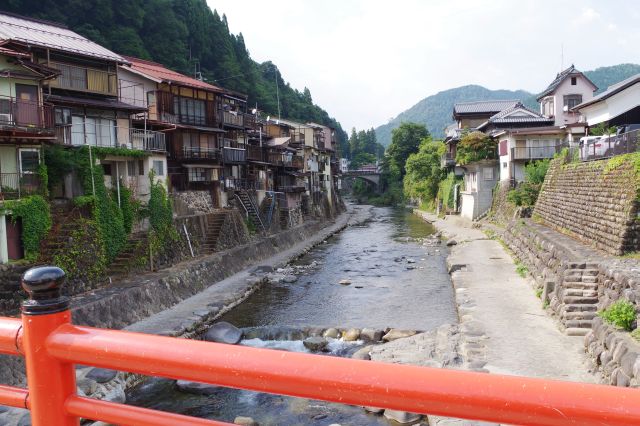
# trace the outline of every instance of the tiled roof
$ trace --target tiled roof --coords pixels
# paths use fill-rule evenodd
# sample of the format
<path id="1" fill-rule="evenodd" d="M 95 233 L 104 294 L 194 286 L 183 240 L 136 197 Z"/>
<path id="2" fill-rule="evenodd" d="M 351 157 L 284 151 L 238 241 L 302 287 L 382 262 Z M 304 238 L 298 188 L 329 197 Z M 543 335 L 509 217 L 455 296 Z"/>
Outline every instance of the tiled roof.
<path id="1" fill-rule="evenodd" d="M 554 92 L 557 87 L 568 77 L 573 75 L 574 76 L 580 75 L 586 79 L 597 90 L 597 86 L 587 78 L 584 74 L 577 70 L 573 64 L 570 67 L 558 73 L 555 79 L 551 83 L 543 92 L 538 95 L 537 100 L 539 101 L 544 97 Z"/>
<path id="2" fill-rule="evenodd" d="M 0 13 L 0 41 L 12 41 L 86 56 L 116 61 L 121 63 L 125 62 L 121 56 L 90 40 L 70 30 L 65 27 L 51 22 L 41 21 L 6 13 Z"/>
<path id="3" fill-rule="evenodd" d="M 489 118 L 486 122 L 479 126 L 479 130 L 490 124 L 496 125 L 521 124 L 535 124 L 539 125 L 552 124 L 555 120 L 545 117 L 537 112 L 525 107 L 522 103 L 518 102 L 517 104 L 498 113 Z"/>
<path id="4" fill-rule="evenodd" d="M 610 86 L 605 91 L 601 93 L 589 100 L 585 102 L 574 107 L 573 110 L 579 110 L 579 109 L 606 99 L 614 95 L 635 84 L 640 82 L 640 74 L 636 74 L 620 82 Z"/>
<path id="5" fill-rule="evenodd" d="M 131 69 L 135 71 L 161 81 L 183 85 L 201 89 L 209 90 L 219 92 L 224 92 L 221 88 L 199 80 L 192 78 L 169 69 L 162 65 L 157 63 L 133 57 L 124 56 L 131 63 Z"/>
<path id="6" fill-rule="evenodd" d="M 502 111 L 515 105 L 520 101 L 517 100 L 488 100 L 484 101 L 480 101 L 459 103 L 454 104 L 454 115 L 459 114 L 479 114 L 496 113 Z"/>

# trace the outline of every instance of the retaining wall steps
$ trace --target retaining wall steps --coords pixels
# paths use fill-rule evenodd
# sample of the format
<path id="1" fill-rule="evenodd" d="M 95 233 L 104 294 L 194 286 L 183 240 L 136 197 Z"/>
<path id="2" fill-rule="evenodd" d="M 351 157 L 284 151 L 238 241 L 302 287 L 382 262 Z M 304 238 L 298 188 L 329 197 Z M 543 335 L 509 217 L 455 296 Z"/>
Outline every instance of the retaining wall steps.
<path id="1" fill-rule="evenodd" d="M 592 327 L 593 321 L 596 315 L 598 304 L 597 281 L 598 269 L 592 267 L 594 264 L 580 263 L 570 263 L 569 268 L 564 271 L 564 278 L 562 284 L 562 294 L 554 297 L 552 302 L 555 311 L 559 313 L 560 320 L 565 329 L 566 334 L 583 336 L 587 334 Z"/>

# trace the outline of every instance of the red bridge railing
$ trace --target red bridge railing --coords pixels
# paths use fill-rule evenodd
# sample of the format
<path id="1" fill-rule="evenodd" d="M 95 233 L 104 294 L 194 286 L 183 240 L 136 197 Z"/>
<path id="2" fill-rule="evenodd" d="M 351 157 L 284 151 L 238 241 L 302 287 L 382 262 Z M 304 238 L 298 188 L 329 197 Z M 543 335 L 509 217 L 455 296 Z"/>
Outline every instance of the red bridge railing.
<path id="1" fill-rule="evenodd" d="M 348 404 L 386 408 L 418 413 L 523 425 L 625 425 L 640 424 L 640 391 L 634 389 L 392 364 L 228 345 L 72 325 L 68 298 L 60 295 L 64 273 L 54 266 L 30 269 L 24 275 L 22 285 L 31 297 L 22 305 L 22 319 L 0 318 L 0 353 L 25 356 L 28 390 L 0 385 L 0 404 L 31 409 L 33 426 L 78 426 L 80 418 L 131 426 L 172 425 L 197 426 L 228 425 L 223 422 L 207 420 L 81 397 L 76 392 L 74 363 L 169 378 L 188 380 L 241 389 Z"/>

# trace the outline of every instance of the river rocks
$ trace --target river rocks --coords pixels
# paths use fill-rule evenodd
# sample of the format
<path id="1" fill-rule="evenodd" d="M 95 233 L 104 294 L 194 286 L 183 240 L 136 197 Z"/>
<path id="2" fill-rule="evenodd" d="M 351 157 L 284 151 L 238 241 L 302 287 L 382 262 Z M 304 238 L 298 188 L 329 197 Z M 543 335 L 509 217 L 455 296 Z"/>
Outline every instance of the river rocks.
<path id="1" fill-rule="evenodd" d="M 76 384 L 78 389 L 86 395 L 90 395 L 94 393 L 97 389 L 97 384 L 94 380 L 90 380 L 86 378 L 80 378 L 82 379 L 78 379 Z"/>
<path id="2" fill-rule="evenodd" d="M 325 338 L 317 336 L 307 338 L 303 341 L 303 345 L 308 349 L 314 352 L 319 352 L 325 349 L 328 344 L 328 342 Z"/>
<path id="3" fill-rule="evenodd" d="M 249 426 L 259 426 L 259 424 L 252 418 L 251 417 L 237 416 L 234 420 L 234 424 L 238 425 Z"/>
<path id="4" fill-rule="evenodd" d="M 453 246 L 458 244 L 456 240 L 454 239 L 450 239 L 446 242 L 446 246 Z"/>
<path id="5" fill-rule="evenodd" d="M 336 328 L 330 328 L 326 330 L 325 330 L 323 334 L 323 337 L 327 338 L 331 338 L 336 339 L 340 337 L 340 331 Z"/>
<path id="6" fill-rule="evenodd" d="M 236 344 L 240 342 L 243 335 L 243 331 L 229 323 L 225 322 L 219 322 L 212 325 L 211 328 L 205 333 L 204 340 L 211 342 L 223 343 L 228 344 Z"/>
<path id="7" fill-rule="evenodd" d="M 384 410 L 383 408 L 372 407 L 368 406 L 364 406 L 363 408 L 366 412 L 374 414 L 382 414 Z"/>
<path id="8" fill-rule="evenodd" d="M 93 368 L 87 373 L 85 377 L 96 382 L 101 384 L 106 383 L 110 381 L 116 377 L 117 371 L 109 369 Z"/>
<path id="9" fill-rule="evenodd" d="M 288 283 L 293 283 L 297 281 L 298 279 L 297 275 L 289 274 L 287 275 L 285 275 L 282 279 L 283 282 Z"/>
<path id="10" fill-rule="evenodd" d="M 342 339 L 345 341 L 356 341 L 359 339 L 360 335 L 360 330 L 355 328 L 350 328 L 343 333 Z"/>
<path id="11" fill-rule="evenodd" d="M 404 425 L 408 425 L 418 423 L 422 418 L 422 416 L 418 414 L 410 413 L 402 411 L 388 409 L 384 411 L 384 417 Z"/>
<path id="12" fill-rule="evenodd" d="M 342 285 L 346 286 L 351 284 L 352 282 L 350 280 L 346 279 L 343 279 L 339 281 L 339 284 Z"/>
<path id="13" fill-rule="evenodd" d="M 414 259 L 408 258 L 407 261 L 408 264 L 412 264 L 417 262 Z"/>
<path id="14" fill-rule="evenodd" d="M 362 348 L 355 352 L 351 357 L 353 359 L 366 360 L 370 360 L 371 358 L 370 352 L 372 347 L 372 346 L 369 345 Z"/>
<path id="15" fill-rule="evenodd" d="M 360 339 L 366 342 L 378 342 L 381 340 L 384 333 L 382 330 L 378 330 L 371 328 L 363 328 L 360 334 Z"/>
<path id="16" fill-rule="evenodd" d="M 218 392 L 221 387 L 219 386 L 183 380 L 178 380 L 176 383 L 177 388 L 181 391 L 188 393 L 207 396 L 212 395 Z"/>
<path id="17" fill-rule="evenodd" d="M 417 332 L 413 330 L 406 330 L 392 329 L 382 337 L 382 340 L 388 342 L 399 339 L 403 338 L 410 337 L 416 334 Z"/>

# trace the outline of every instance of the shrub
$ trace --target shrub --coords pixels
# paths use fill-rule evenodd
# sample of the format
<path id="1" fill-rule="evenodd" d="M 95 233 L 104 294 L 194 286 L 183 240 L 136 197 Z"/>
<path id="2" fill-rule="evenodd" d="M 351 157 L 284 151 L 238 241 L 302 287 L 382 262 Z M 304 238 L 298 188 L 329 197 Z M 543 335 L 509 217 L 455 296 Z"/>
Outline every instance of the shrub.
<path id="1" fill-rule="evenodd" d="M 456 162 L 461 165 L 469 164 L 469 163 L 485 159 L 495 159 L 498 157 L 497 152 L 497 147 L 494 141 L 485 134 L 479 131 L 476 131 L 465 134 L 457 145 L 456 156 Z"/>
<path id="2" fill-rule="evenodd" d="M 516 273 L 522 277 L 522 278 L 526 278 L 526 277 L 528 273 L 529 272 L 527 267 L 524 265 L 520 263 L 519 262 L 516 266 Z"/>
<path id="3" fill-rule="evenodd" d="M 508 200 L 518 206 L 533 206 L 536 202 L 550 164 L 550 160 L 547 159 L 543 160 L 535 161 L 526 165 L 524 171 L 525 177 L 525 181 L 520 184 L 517 188 L 508 192 L 507 197 Z"/>
<path id="4" fill-rule="evenodd" d="M 3 210 L 11 212 L 11 217 L 14 222 L 19 218 L 22 220 L 22 240 L 25 253 L 25 258 L 29 261 L 35 261 L 39 255 L 40 243 L 42 239 L 46 236 L 52 225 L 49 205 L 45 199 L 38 194 L 18 200 L 11 200 L 4 203 Z"/>
<path id="5" fill-rule="evenodd" d="M 636 319 L 636 310 L 634 305 L 626 299 L 620 299 L 602 311 L 598 312 L 598 315 L 606 322 L 614 325 L 625 330 L 630 331 L 633 329 L 633 324 Z"/>

